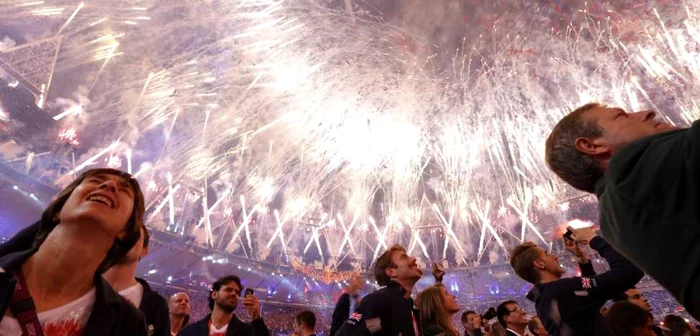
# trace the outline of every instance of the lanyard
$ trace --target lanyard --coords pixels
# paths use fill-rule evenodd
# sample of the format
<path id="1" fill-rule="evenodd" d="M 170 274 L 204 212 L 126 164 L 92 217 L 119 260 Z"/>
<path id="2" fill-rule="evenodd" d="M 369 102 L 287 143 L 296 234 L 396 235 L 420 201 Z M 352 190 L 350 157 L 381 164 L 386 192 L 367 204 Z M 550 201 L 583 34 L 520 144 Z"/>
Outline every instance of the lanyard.
<path id="1" fill-rule="evenodd" d="M 20 271 L 15 274 L 15 278 L 17 281 L 10 303 L 10 310 L 19 323 L 22 330 L 22 336 L 44 336 L 43 330 L 39 321 L 33 299 L 31 297 L 28 290 L 25 278 L 21 271 Z"/>

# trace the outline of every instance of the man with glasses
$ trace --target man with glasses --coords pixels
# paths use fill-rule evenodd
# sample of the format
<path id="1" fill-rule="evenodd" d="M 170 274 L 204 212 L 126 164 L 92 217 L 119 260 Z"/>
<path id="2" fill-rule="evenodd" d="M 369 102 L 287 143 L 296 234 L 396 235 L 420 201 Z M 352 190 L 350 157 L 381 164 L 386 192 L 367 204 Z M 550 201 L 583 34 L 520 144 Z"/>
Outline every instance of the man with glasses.
<path id="1" fill-rule="evenodd" d="M 526 330 L 529 320 L 523 308 L 515 301 L 510 300 L 502 303 L 497 307 L 497 315 L 499 323 L 506 328 L 506 336 L 526 336 Z"/>

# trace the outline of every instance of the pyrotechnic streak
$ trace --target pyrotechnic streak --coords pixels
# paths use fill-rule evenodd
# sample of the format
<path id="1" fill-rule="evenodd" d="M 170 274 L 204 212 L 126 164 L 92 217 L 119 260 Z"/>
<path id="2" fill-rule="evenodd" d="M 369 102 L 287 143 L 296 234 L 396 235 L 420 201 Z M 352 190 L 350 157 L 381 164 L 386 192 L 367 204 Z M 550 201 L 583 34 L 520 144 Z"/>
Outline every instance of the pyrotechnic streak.
<path id="1" fill-rule="evenodd" d="M 372 226 L 376 233 L 378 238 L 376 247 L 374 249 L 374 255 L 372 260 L 376 260 L 377 256 L 380 252 L 382 247 L 387 248 L 386 238 L 389 227 L 388 223 L 381 232 L 376 224 L 375 219 L 370 216 L 368 220 Z"/>
<path id="2" fill-rule="evenodd" d="M 337 254 L 341 254 L 344 247 L 346 243 L 350 246 L 350 250 L 351 250 L 354 257 L 357 253 L 352 242 L 351 235 L 357 221 L 358 217 L 354 216 L 348 228 L 345 224 L 341 214 L 337 214 L 337 218 L 342 228 L 344 233 L 344 237 L 340 245 Z"/>
<path id="3" fill-rule="evenodd" d="M 180 185 L 179 184 L 174 187 L 169 189 L 168 193 L 158 206 L 154 210 L 149 217 L 147 221 L 148 222 L 152 221 L 158 213 L 162 210 L 165 205 L 169 205 L 171 201 L 170 200 L 174 197 L 174 193 L 175 193 L 180 189 Z M 170 224 L 167 225 L 170 226 Z"/>
<path id="4" fill-rule="evenodd" d="M 53 119 L 58 121 L 59 120 L 63 118 L 72 114 L 76 115 L 82 113 L 83 110 L 81 105 L 74 105 L 63 112 L 53 117 Z"/>
<path id="5" fill-rule="evenodd" d="M 447 249 L 449 246 L 449 241 L 451 237 L 456 247 L 460 252 L 464 253 L 464 251 L 459 240 L 454 233 L 452 229 L 453 222 L 454 218 L 455 209 L 450 209 L 450 215 L 449 219 L 446 219 L 436 204 L 433 204 L 432 207 L 434 212 L 440 220 L 446 232 L 443 247 L 443 259 L 447 259 Z"/>
<path id="6" fill-rule="evenodd" d="M 286 218 L 280 220 L 280 216 L 278 211 L 274 209 L 274 216 L 277 223 L 277 228 L 268 242 L 266 246 L 267 248 L 271 248 L 270 247 L 275 238 L 279 237 L 280 242 L 286 255 L 286 245 L 284 241 L 283 230 L 284 225 L 286 221 Z"/>
<path id="7" fill-rule="evenodd" d="M 104 155 L 109 152 L 113 151 L 119 145 L 119 141 L 115 141 L 109 146 L 105 148 L 76 167 L 60 178 L 63 179 L 71 176 L 75 173 L 81 170 L 90 165 L 94 164 L 96 160 Z"/>
<path id="8" fill-rule="evenodd" d="M 120 43 L 116 42 L 112 44 L 111 45 L 111 49 L 108 53 L 106 57 L 104 57 L 105 60 L 100 68 L 88 90 L 88 95 L 93 90 L 105 68 L 110 59 L 111 59 L 115 56 L 116 56 L 115 52 L 119 45 L 119 44 Z M 97 57 L 96 56 L 95 60 L 99 60 L 101 58 Z"/>
<path id="9" fill-rule="evenodd" d="M 526 190 L 524 193 L 525 198 L 522 201 L 522 206 L 518 207 L 514 199 L 510 198 L 506 201 L 511 207 L 518 215 L 522 223 L 521 226 L 521 233 L 520 240 L 522 243 L 525 239 L 526 228 L 529 227 L 545 244 L 548 243 L 534 224 L 530 220 L 528 217 L 528 210 L 532 204 L 533 195 L 530 190 Z"/>
<path id="10" fill-rule="evenodd" d="M 132 174 L 132 163 L 131 161 L 132 153 L 131 149 L 127 149 L 125 153 L 125 155 L 127 162 L 127 172 L 130 174 Z"/>
<path id="11" fill-rule="evenodd" d="M 85 5 L 82 1 L 73 12 L 65 23 L 60 28 L 55 35 L 57 36 L 61 34 L 66 27 L 70 24 L 78 13 Z"/>
<path id="12" fill-rule="evenodd" d="M 253 217 L 258 210 L 258 204 L 256 204 L 251 208 L 249 213 L 246 209 L 245 200 L 244 196 L 240 197 L 241 210 L 243 211 L 242 216 L 242 221 L 240 225 L 239 225 L 230 241 L 229 246 L 230 247 L 235 243 L 236 239 L 238 239 L 240 234 L 242 230 L 245 230 L 246 236 L 248 240 L 249 248 L 251 243 L 249 233 L 249 227 L 248 225 L 253 218 Z"/>
<path id="13" fill-rule="evenodd" d="M 140 169 L 134 174 L 134 178 L 137 178 L 142 174 L 150 169 L 150 165 L 146 164 L 144 165 L 142 165 Z"/>
<path id="14" fill-rule="evenodd" d="M 408 253 L 411 254 L 417 243 L 420 246 L 424 256 L 427 258 L 430 263 L 431 259 L 431 258 L 427 251 L 427 249 L 425 245 L 420 237 L 420 233 L 418 230 L 414 229 L 412 233 L 412 238 L 409 247 Z"/>
<path id="15" fill-rule="evenodd" d="M 175 225 L 175 220 L 174 197 L 174 193 L 172 183 L 172 176 L 170 172 L 167 173 L 168 188 L 169 192 L 168 195 L 169 217 L 168 229 L 172 228 L 176 232 L 177 228 Z"/>
<path id="16" fill-rule="evenodd" d="M 503 242 L 500 236 L 491 224 L 491 222 L 488 216 L 491 206 L 490 201 L 486 201 L 485 205 L 481 208 L 474 202 L 470 203 L 470 207 L 472 211 L 476 214 L 479 220 L 482 227 L 478 256 L 480 259 L 484 251 L 484 247 L 483 244 L 484 240 L 485 232 L 484 228 L 488 230 L 495 239 L 499 245 L 503 250 L 507 258 L 508 255 L 508 251 Z"/>

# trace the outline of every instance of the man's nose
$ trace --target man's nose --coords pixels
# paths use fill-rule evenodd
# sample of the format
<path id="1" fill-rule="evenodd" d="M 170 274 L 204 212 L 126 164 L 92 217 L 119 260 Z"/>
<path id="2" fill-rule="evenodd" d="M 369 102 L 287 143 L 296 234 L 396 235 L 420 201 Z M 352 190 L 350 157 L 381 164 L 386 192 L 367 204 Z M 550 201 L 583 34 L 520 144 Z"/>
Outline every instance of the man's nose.
<path id="1" fill-rule="evenodd" d="M 641 111 L 629 114 L 634 118 L 643 121 L 647 121 L 652 119 L 656 117 L 656 112 L 649 110 L 644 110 L 646 111 Z"/>

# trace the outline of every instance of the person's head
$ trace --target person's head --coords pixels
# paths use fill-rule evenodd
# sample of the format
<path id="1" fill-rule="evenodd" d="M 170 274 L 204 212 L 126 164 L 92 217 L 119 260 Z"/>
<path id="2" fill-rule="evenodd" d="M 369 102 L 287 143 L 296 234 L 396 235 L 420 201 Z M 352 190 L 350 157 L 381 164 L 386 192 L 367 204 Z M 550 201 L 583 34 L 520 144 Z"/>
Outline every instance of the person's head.
<path id="1" fill-rule="evenodd" d="M 665 123 L 655 120 L 656 113 L 652 111 L 644 111 L 629 113 L 620 108 L 612 107 L 596 103 L 589 103 L 576 109 L 560 120 L 553 129 L 546 141 L 545 161 L 553 172 L 569 184 L 577 189 L 593 193 L 595 184 L 602 176 L 611 157 L 618 152 L 620 148 L 634 141 L 644 137 L 673 129 L 673 127 Z"/>
<path id="2" fill-rule="evenodd" d="M 510 263 L 516 274 L 521 278 L 533 284 L 539 283 L 544 273 L 559 278 L 565 273 L 559 262 L 558 257 L 549 253 L 532 242 L 526 242 L 519 245 L 511 252 Z"/>
<path id="3" fill-rule="evenodd" d="M 528 324 L 528 328 L 533 335 L 534 336 L 549 336 L 549 335 L 541 321 L 539 317 L 537 316 L 533 316 L 530 320 Z"/>
<path id="4" fill-rule="evenodd" d="M 210 309 L 213 311 L 215 306 L 226 312 L 233 312 L 237 306 L 238 300 L 243 289 L 240 278 L 234 275 L 229 275 L 218 279 L 213 283 L 208 300 Z"/>
<path id="5" fill-rule="evenodd" d="M 304 310 L 299 313 L 295 316 L 294 333 L 298 335 L 304 335 L 308 334 L 313 333 L 316 323 L 316 317 L 314 313 L 308 310 Z"/>
<path id="6" fill-rule="evenodd" d="M 422 275 L 422 271 L 418 266 L 415 258 L 408 255 L 403 247 L 399 245 L 394 245 L 379 256 L 375 262 L 374 269 L 375 279 L 380 286 L 384 286 L 388 284 L 390 280 L 394 280 L 398 282 L 410 282 L 414 283 L 418 281 Z"/>
<path id="7" fill-rule="evenodd" d="M 140 231 L 141 233 L 139 239 L 129 251 L 121 258 L 116 262 L 116 265 L 123 265 L 127 264 L 136 263 L 140 261 L 144 257 L 148 254 L 148 248 L 150 237 L 147 229 L 145 225 L 142 225 Z"/>
<path id="8" fill-rule="evenodd" d="M 481 327 L 481 316 L 474 311 L 465 311 L 461 316 L 461 321 L 464 328 L 468 331 L 472 331 Z"/>
<path id="9" fill-rule="evenodd" d="M 420 313 L 421 326 L 426 326 L 437 325 L 441 327 L 445 330 L 450 330 L 456 334 L 455 328 L 452 324 L 451 316 L 460 310 L 455 297 L 447 292 L 445 288 L 441 283 L 427 288 L 420 293 L 416 301 L 416 305 Z"/>
<path id="10" fill-rule="evenodd" d="M 91 229 L 96 229 L 105 239 L 113 242 L 97 271 L 103 273 L 118 261 L 132 248 L 139 238 L 145 211 L 144 197 L 140 188 L 138 181 L 129 174 L 115 169 L 101 168 L 86 171 L 68 185 L 51 201 L 42 214 L 40 227 L 37 233 L 34 243 L 36 247 L 40 246 L 58 225 L 80 226 L 76 231 L 83 232 L 95 232 L 95 230 L 85 230 L 89 225 Z"/>
<path id="11" fill-rule="evenodd" d="M 667 315 L 664 320 L 664 327 L 668 328 L 668 333 L 665 335 L 672 336 L 688 336 L 693 334 L 692 330 L 686 321 L 682 317 L 675 315 Z"/>
<path id="12" fill-rule="evenodd" d="M 613 301 L 616 302 L 626 301 L 635 304 L 640 307 L 650 312 L 653 310 L 645 296 L 636 288 L 633 288 L 628 290 L 613 297 Z"/>
<path id="13" fill-rule="evenodd" d="M 644 309 L 632 303 L 623 301 L 614 303 L 610 308 L 605 318 L 610 328 L 614 335 L 623 336 L 654 336 L 653 323 L 652 315 Z"/>
<path id="14" fill-rule="evenodd" d="M 179 317 L 183 317 L 190 314 L 191 306 L 191 302 L 189 297 L 185 292 L 181 292 L 172 295 L 169 299 L 168 303 L 170 315 L 178 316 Z"/>
<path id="15" fill-rule="evenodd" d="M 502 302 L 496 309 L 499 323 L 503 326 L 507 328 L 517 327 L 521 328 L 525 328 L 529 321 L 528 317 L 523 308 L 521 308 L 517 302 L 512 300 Z"/>

